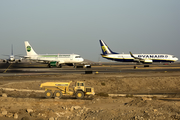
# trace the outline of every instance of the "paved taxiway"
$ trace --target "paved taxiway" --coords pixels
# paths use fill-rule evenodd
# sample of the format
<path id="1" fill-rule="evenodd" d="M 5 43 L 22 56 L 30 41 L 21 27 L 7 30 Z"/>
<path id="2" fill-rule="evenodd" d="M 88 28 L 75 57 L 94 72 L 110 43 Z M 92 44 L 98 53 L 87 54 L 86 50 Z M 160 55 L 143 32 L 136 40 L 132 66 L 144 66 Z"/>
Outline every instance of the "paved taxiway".
<path id="1" fill-rule="evenodd" d="M 115 64 L 97 65 L 92 65 L 92 67 L 90 68 L 75 68 L 72 66 L 64 66 L 61 68 L 55 68 L 57 67 L 49 68 L 48 69 L 47 64 L 32 63 L 26 62 L 22 62 L 24 63 L 0 63 L 0 74 L 1 76 L 12 75 L 24 75 L 43 74 L 69 74 L 67 73 L 84 74 L 88 71 L 92 71 L 92 73 L 116 73 L 120 72 L 125 73 L 144 72 L 165 72 L 176 71 L 180 71 L 180 65 L 179 63 L 163 64 L 152 64 L 148 66 L 150 67 L 144 67 L 144 65 L 126 64 Z"/>

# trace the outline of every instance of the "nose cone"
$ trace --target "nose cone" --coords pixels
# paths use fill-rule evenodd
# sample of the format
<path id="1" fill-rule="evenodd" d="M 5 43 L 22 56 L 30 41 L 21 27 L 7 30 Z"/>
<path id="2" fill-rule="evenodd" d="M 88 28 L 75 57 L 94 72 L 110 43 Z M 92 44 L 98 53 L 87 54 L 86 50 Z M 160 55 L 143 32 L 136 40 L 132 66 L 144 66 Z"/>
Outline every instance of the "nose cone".
<path id="1" fill-rule="evenodd" d="M 15 58 L 10 58 L 10 61 L 13 61 L 14 59 Z"/>
<path id="2" fill-rule="evenodd" d="M 174 63 L 176 61 L 178 61 L 178 59 L 179 58 L 175 57 L 173 59 Z"/>

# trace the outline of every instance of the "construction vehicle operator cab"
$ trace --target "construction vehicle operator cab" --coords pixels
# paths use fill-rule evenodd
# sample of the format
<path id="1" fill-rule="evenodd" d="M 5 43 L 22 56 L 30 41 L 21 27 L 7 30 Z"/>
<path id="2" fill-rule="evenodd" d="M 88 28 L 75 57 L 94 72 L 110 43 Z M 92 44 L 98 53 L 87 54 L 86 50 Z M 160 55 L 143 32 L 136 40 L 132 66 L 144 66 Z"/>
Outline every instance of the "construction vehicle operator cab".
<path id="1" fill-rule="evenodd" d="M 79 91 L 77 90 L 84 91 L 85 83 L 80 81 L 77 81 L 76 84 L 75 88 L 74 86 L 74 91 Z"/>

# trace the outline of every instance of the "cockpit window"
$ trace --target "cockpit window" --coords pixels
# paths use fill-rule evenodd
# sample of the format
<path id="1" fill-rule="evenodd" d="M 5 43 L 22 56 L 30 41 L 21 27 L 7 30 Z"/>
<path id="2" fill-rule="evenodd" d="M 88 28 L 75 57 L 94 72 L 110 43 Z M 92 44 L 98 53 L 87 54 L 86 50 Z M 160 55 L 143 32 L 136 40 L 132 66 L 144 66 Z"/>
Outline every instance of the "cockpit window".
<path id="1" fill-rule="evenodd" d="M 75 56 L 75 58 L 81 58 L 81 56 Z"/>
<path id="2" fill-rule="evenodd" d="M 176 58 L 176 56 L 171 56 L 174 58 Z"/>

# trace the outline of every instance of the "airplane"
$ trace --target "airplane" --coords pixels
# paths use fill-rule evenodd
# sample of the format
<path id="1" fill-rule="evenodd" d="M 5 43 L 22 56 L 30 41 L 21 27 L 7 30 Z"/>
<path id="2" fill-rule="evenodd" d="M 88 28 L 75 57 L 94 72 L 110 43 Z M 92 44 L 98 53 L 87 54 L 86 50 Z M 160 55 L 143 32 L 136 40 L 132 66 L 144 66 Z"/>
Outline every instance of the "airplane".
<path id="1" fill-rule="evenodd" d="M 130 54 L 120 54 L 116 52 L 113 52 L 107 45 L 103 40 L 99 40 L 100 42 L 101 47 L 103 55 L 102 53 L 101 56 L 106 59 L 115 61 L 120 62 L 134 62 L 146 64 L 150 64 L 154 62 L 174 62 L 178 60 L 178 58 L 173 55 L 165 54 L 132 54 L 130 51 Z"/>
<path id="2" fill-rule="evenodd" d="M 76 54 L 37 54 L 27 40 L 26 42 L 25 40 L 25 47 L 27 55 L 28 56 L 24 56 L 25 59 L 33 60 L 36 61 L 46 63 L 48 64 L 48 67 L 50 67 L 54 66 L 59 67 L 61 68 L 63 63 L 64 64 L 71 66 L 75 66 L 76 63 L 80 63 L 84 61 L 84 60 L 80 55 Z"/>
<path id="3" fill-rule="evenodd" d="M 9 56 L 9 58 L 8 59 L 4 59 L 1 61 L 8 63 L 13 63 L 13 62 L 17 63 L 22 61 L 22 57 L 21 59 L 15 59 L 15 56 L 19 56 L 17 55 L 13 55 L 13 44 L 11 47 L 11 55 L 3 55 L 5 56 Z"/>

